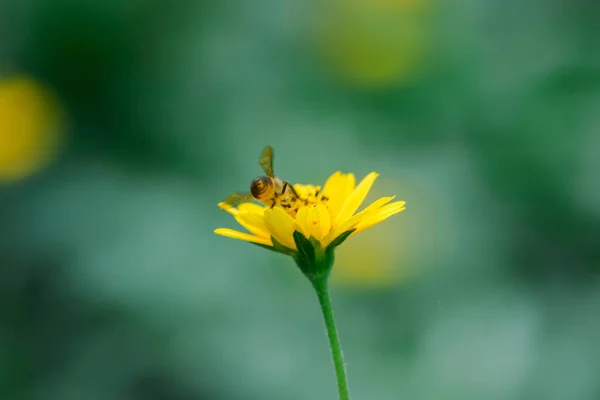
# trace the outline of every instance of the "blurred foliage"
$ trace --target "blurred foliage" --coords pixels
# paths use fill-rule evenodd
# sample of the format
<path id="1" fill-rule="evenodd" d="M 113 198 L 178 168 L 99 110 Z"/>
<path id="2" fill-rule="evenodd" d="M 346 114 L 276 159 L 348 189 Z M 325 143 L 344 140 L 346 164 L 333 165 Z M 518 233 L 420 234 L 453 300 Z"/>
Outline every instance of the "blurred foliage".
<path id="1" fill-rule="evenodd" d="M 275 172 L 289 181 L 319 184 L 337 169 L 362 176 L 373 170 L 381 174 L 372 196 L 396 195 L 407 202 L 407 211 L 361 236 L 352 237 L 339 252 L 333 298 L 348 365 L 351 391 L 354 399 L 598 399 L 600 391 L 595 372 L 600 368 L 600 184 L 600 68 L 598 2 L 589 0 L 520 2 L 407 0 L 266 1 L 241 2 L 87 1 L 60 0 L 51 2 L 11 1 L 0 4 L 0 396 L 10 400 L 176 399 L 236 399 L 287 400 L 335 398 L 334 377 L 315 297 L 290 259 L 212 235 L 212 230 L 232 222 L 215 205 L 233 191 L 243 191 L 260 170 L 256 160 L 265 143 L 276 147 Z"/>

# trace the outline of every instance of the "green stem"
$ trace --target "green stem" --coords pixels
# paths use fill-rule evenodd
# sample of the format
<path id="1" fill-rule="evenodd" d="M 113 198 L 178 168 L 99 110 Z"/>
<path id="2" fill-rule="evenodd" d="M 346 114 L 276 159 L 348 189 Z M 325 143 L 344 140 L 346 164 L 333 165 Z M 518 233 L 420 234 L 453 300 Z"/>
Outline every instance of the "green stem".
<path id="1" fill-rule="evenodd" d="M 346 374 L 341 347 L 334 319 L 332 305 L 328 290 L 327 278 L 323 279 L 317 279 L 312 282 L 317 293 L 326 328 L 337 378 L 337 382 L 340 400 L 350 400 L 349 395 Z"/>

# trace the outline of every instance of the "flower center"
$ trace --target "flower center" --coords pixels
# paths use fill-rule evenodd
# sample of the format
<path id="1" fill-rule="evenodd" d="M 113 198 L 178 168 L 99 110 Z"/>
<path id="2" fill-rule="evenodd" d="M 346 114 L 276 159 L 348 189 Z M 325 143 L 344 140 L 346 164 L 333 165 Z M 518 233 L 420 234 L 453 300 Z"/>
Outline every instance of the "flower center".
<path id="1" fill-rule="evenodd" d="M 289 214 L 293 217 L 295 217 L 300 207 L 307 206 L 315 206 L 318 204 L 323 204 L 327 205 L 328 200 L 329 200 L 327 196 L 323 196 L 321 186 L 295 184 L 294 188 L 299 197 L 297 199 L 295 196 L 291 195 L 282 196 L 276 204 L 280 206 Z"/>

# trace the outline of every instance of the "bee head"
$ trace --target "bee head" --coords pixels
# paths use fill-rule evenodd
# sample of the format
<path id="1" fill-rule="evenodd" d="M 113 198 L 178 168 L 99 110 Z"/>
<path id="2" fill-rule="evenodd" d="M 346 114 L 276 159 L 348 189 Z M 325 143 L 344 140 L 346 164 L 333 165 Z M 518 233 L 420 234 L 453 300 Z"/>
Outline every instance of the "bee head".
<path id="1" fill-rule="evenodd" d="M 254 179 L 252 182 L 250 187 L 251 193 L 256 200 L 262 200 L 271 197 L 274 193 L 274 186 L 271 178 L 265 176 L 261 176 Z"/>

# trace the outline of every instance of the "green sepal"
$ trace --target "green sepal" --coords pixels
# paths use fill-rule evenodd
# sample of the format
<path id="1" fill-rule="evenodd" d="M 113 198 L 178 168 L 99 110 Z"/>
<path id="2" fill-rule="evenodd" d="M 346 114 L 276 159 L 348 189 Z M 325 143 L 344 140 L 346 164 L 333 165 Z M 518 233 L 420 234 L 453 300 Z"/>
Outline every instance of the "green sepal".
<path id="1" fill-rule="evenodd" d="M 328 246 L 326 250 L 326 251 L 330 251 L 334 249 L 336 247 L 342 244 L 356 229 L 352 229 L 344 232 L 335 238 Z"/>
<path id="2" fill-rule="evenodd" d="M 313 236 L 312 235 L 309 239 L 309 241 L 313 246 L 314 248 L 317 253 L 321 251 L 322 247 L 320 241 Z"/>
<path id="3" fill-rule="evenodd" d="M 303 264 L 310 265 L 314 265 L 316 261 L 315 247 L 314 247 L 312 242 L 308 239 L 299 231 L 294 231 L 293 238 L 296 244 L 298 251 L 298 260 Z"/>
<path id="4" fill-rule="evenodd" d="M 280 243 L 272 236 L 271 235 L 272 244 L 273 242 L 273 247 L 277 252 L 291 256 L 295 258 L 298 256 L 298 251 L 292 249 L 285 246 Z"/>
<path id="5" fill-rule="evenodd" d="M 262 244 L 251 242 L 247 242 L 249 243 L 260 247 L 271 251 L 278 252 L 273 246 L 270 246 Z"/>
<path id="6" fill-rule="evenodd" d="M 293 235 L 298 251 L 298 257 L 295 258 L 296 263 L 307 278 L 313 282 L 316 280 L 326 279 L 328 277 L 333 265 L 333 260 L 334 256 L 333 251 L 324 251 L 319 240 L 312 236 L 308 240 L 300 231 L 295 231 Z"/>
<path id="7" fill-rule="evenodd" d="M 274 246 L 269 246 L 256 243 L 251 243 L 257 246 L 279 253 L 291 256 L 295 261 L 297 265 L 303 273 L 313 284 L 318 281 L 322 282 L 326 282 L 333 266 L 334 260 L 334 249 L 345 241 L 356 229 L 352 229 L 344 232 L 337 237 L 324 249 L 319 240 L 312 236 L 307 239 L 302 232 L 296 230 L 293 234 L 294 241 L 298 250 L 291 249 L 281 244 L 273 237 L 270 238 Z"/>
<path id="8" fill-rule="evenodd" d="M 298 254 L 298 252 L 285 246 L 281 244 L 272 237 L 271 238 L 273 245 L 274 246 L 270 246 L 252 242 L 248 242 L 252 244 L 268 250 L 287 255 L 291 256 L 295 258 Z"/>

